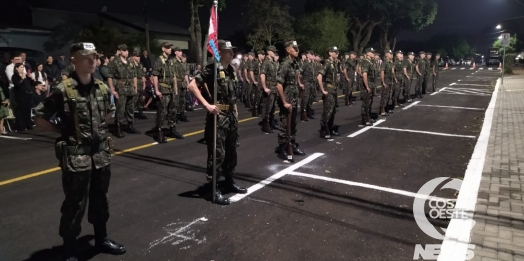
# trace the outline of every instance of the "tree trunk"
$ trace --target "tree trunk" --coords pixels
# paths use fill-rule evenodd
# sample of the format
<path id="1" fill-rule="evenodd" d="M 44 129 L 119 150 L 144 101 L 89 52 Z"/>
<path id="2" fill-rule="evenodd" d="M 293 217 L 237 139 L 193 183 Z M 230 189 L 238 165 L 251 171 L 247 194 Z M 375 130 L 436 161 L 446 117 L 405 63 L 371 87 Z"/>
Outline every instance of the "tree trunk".
<path id="1" fill-rule="evenodd" d="M 365 34 L 363 38 L 360 43 L 361 49 L 368 44 L 372 34 L 374 27 L 380 23 L 376 22 L 370 21 L 365 28 Z"/>
<path id="2" fill-rule="evenodd" d="M 202 60 L 202 51 L 199 46 L 202 46 L 202 35 L 198 9 L 199 1 L 201 0 L 191 0 L 189 1 L 191 17 L 190 24 L 190 28 L 189 28 L 191 40 L 190 52 L 194 55 L 196 52 L 196 57 L 192 57 L 193 60 L 200 61 Z"/>
<path id="3" fill-rule="evenodd" d="M 393 43 L 392 50 L 395 50 L 396 44 L 396 39 L 397 41 L 396 37 L 393 37 L 393 42 L 392 40 Z"/>
<path id="4" fill-rule="evenodd" d="M 203 53 L 201 49 L 198 47 L 202 46 L 202 32 L 200 20 L 198 10 L 198 4 L 199 0 L 195 0 L 195 7 L 194 7 L 196 11 L 194 14 L 195 24 L 196 41 L 197 57 L 196 61 L 201 61 L 203 58 Z"/>
<path id="5" fill-rule="evenodd" d="M 208 37 L 206 34 L 205 40 L 202 46 L 202 56 L 200 60 L 199 61 L 203 68 L 204 67 L 207 65 L 207 47 Z"/>

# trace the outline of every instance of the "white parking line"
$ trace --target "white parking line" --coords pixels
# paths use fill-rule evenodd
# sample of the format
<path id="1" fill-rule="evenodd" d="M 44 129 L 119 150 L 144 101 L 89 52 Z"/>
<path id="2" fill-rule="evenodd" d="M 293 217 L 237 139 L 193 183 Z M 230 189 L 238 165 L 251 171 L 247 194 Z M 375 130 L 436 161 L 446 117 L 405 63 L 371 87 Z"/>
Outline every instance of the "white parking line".
<path id="1" fill-rule="evenodd" d="M 465 70 L 465 68 L 463 67 L 461 68 L 459 69 L 461 70 Z"/>
<path id="2" fill-rule="evenodd" d="M 297 176 L 314 179 L 319 180 L 329 181 L 330 182 L 342 184 L 359 187 L 367 188 L 391 193 L 410 197 L 424 199 L 424 200 L 428 199 L 432 199 L 437 200 L 442 199 L 447 200 L 443 198 L 426 195 L 411 192 L 407 191 L 378 186 L 369 184 L 350 181 L 338 179 L 322 176 L 304 173 L 294 171 L 287 174 L 294 176 Z"/>
<path id="3" fill-rule="evenodd" d="M 465 95 L 480 96 L 490 96 L 490 94 L 476 94 L 462 93 L 450 91 L 446 90 L 446 92 L 441 92 L 441 94 L 450 94 Z"/>
<path id="4" fill-rule="evenodd" d="M 17 137 L 2 135 L 0 135 L 0 138 L 10 139 L 21 140 L 30 140 L 33 138 L 25 138 Z"/>
<path id="5" fill-rule="evenodd" d="M 289 173 L 292 172 L 301 167 L 324 155 L 324 153 L 314 153 L 308 157 L 292 165 L 281 171 L 252 186 L 248 188 L 248 192 L 245 194 L 237 194 L 228 199 L 232 202 L 237 202 L 267 185 Z"/>
<path id="6" fill-rule="evenodd" d="M 420 101 L 416 101 L 411 104 L 403 108 L 403 110 L 406 110 L 413 106 L 414 106 L 419 103 L 420 103 Z"/>
<path id="7" fill-rule="evenodd" d="M 356 137 L 356 136 L 361 134 L 373 127 L 373 126 L 367 126 L 362 129 L 347 136 L 348 138 L 352 138 Z M 381 124 L 382 123 L 386 121 L 384 119 L 380 119 L 382 120 L 378 120 L 375 124 L 374 122 L 374 126 Z"/>
<path id="8" fill-rule="evenodd" d="M 431 94 L 430 93 L 431 97 L 433 95 L 435 95 L 448 88 L 449 87 L 445 87 L 438 90 L 438 91 Z"/>
<path id="9" fill-rule="evenodd" d="M 417 133 L 427 134 L 441 136 L 457 137 L 470 138 L 476 138 L 476 136 L 466 135 L 461 135 L 444 133 L 432 132 L 415 130 L 403 129 L 394 128 L 386 127 L 372 127 L 372 129 L 389 130 L 404 132 L 408 132 Z"/>
<path id="10" fill-rule="evenodd" d="M 417 106 L 434 107 L 445 108 L 458 109 L 475 110 L 485 110 L 482 108 L 476 108 L 464 107 L 448 106 L 433 105 L 421 104 Z"/>
<path id="11" fill-rule="evenodd" d="M 489 86 L 491 85 L 483 84 L 472 84 L 462 83 L 458 83 L 460 84 L 456 84 L 456 85 L 472 86 Z M 450 86 L 453 85 L 455 85 L 455 84 L 450 84 Z"/>

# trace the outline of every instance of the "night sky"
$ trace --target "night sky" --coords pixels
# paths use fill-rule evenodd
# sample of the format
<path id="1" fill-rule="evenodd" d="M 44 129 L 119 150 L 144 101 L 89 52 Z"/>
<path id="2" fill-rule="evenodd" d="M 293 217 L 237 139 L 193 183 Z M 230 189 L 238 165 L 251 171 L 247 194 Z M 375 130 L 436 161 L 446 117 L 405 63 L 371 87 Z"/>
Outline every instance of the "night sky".
<path id="1" fill-rule="evenodd" d="M 416 39 L 425 40 L 438 33 L 455 33 L 475 35 L 476 46 L 482 48 L 492 42 L 489 36 L 480 35 L 481 30 L 487 27 L 494 28 L 499 21 L 509 18 L 520 16 L 524 16 L 524 6 L 513 0 L 436 0 L 439 5 L 438 14 L 434 24 L 418 32 L 404 32 L 399 35 L 399 41 Z M 85 5 L 86 1 L 56 0 L 42 0 L 47 7 L 55 9 L 73 10 L 79 11 L 80 2 L 84 4 L 83 11 L 95 13 L 101 10 L 103 6 L 107 6 L 109 12 L 124 13 L 138 15 L 143 15 L 143 4 L 129 5 L 130 2 L 140 3 L 142 1 L 108 0 L 88 0 L 89 5 Z M 157 0 L 151 0 L 149 12 L 150 17 L 177 25 L 188 29 L 189 23 L 189 11 L 185 0 L 165 0 L 161 2 Z M 219 37 L 226 37 L 238 30 L 242 30 L 243 19 L 249 19 L 243 15 L 246 0 L 227 0 L 227 8 L 220 13 Z M 303 13 L 305 0 L 290 0 L 291 13 L 296 17 Z M 207 27 L 209 13 L 208 8 L 201 8 L 201 23 Z M 524 24 L 524 19 L 518 19 L 519 24 Z"/>

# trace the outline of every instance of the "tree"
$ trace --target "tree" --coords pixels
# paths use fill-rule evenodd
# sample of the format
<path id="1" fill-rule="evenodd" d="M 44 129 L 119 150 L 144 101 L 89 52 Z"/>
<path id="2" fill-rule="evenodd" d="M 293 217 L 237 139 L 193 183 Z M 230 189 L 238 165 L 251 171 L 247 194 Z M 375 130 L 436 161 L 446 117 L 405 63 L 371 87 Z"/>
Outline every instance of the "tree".
<path id="1" fill-rule="evenodd" d="M 511 36 L 510 38 L 510 42 L 508 47 L 506 47 L 506 53 L 513 53 L 517 50 L 516 49 L 517 40 L 515 36 Z M 502 41 L 500 38 L 493 43 L 493 47 L 499 49 L 499 53 L 502 54 L 503 54 L 504 47 L 502 47 Z"/>
<path id="2" fill-rule="evenodd" d="M 62 48 L 71 43 L 71 42 L 84 27 L 81 23 L 77 23 L 74 19 L 68 19 L 67 22 L 61 23 L 57 25 L 51 30 L 51 34 L 48 41 L 44 42 L 43 44 L 45 52 L 51 53 Z"/>
<path id="3" fill-rule="evenodd" d="M 345 13 L 340 11 L 335 12 L 331 9 L 325 9 L 303 16 L 297 21 L 297 39 L 302 49 L 311 49 L 318 53 L 325 53 L 330 46 L 335 46 L 346 51 L 348 47 L 348 40 L 346 36 L 349 29 L 349 19 L 345 17 Z"/>
<path id="4" fill-rule="evenodd" d="M 282 4 L 277 0 L 250 0 L 248 4 L 247 16 L 249 19 L 246 25 L 252 30 L 248 35 L 248 43 L 255 49 L 261 49 L 267 45 L 273 45 L 287 41 L 292 40 L 293 32 L 292 23 L 294 19 L 289 13 L 289 6 Z"/>
<path id="5" fill-rule="evenodd" d="M 458 43 L 455 47 L 452 48 L 452 53 L 455 58 L 458 59 L 466 58 L 472 54 L 475 53 L 476 49 L 471 46 L 468 43 L 465 39 L 460 39 Z"/>

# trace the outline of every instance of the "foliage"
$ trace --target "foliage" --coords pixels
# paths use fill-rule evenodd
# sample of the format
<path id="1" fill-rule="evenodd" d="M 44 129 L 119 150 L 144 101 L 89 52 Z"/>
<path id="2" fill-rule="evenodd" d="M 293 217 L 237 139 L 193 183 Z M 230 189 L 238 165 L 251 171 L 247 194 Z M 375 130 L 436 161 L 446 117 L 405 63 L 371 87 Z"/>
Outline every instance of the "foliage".
<path id="1" fill-rule="evenodd" d="M 510 46 L 506 47 L 506 53 L 512 53 L 516 51 L 517 39 L 515 36 L 511 36 L 510 39 L 509 45 Z M 493 47 L 499 49 L 499 53 L 503 53 L 504 48 L 502 45 L 502 41 L 500 38 L 493 43 Z"/>
<path id="2" fill-rule="evenodd" d="M 475 53 L 476 49 L 470 45 L 468 43 L 465 39 L 461 38 L 463 39 L 459 40 L 457 44 L 452 48 L 452 52 L 451 52 L 456 59 L 459 59 L 466 58 L 474 53 Z"/>
<path id="3" fill-rule="evenodd" d="M 504 74 L 513 74 L 513 67 L 515 64 L 516 59 L 517 55 L 514 53 L 509 53 L 505 55 L 504 62 Z"/>
<path id="4" fill-rule="evenodd" d="M 255 49 L 261 49 L 267 45 L 273 45 L 287 41 L 292 40 L 293 34 L 293 29 L 292 24 L 294 19 L 289 12 L 289 6 L 283 4 L 278 0 L 250 0 L 248 3 L 247 17 L 249 17 L 246 26 L 252 30 L 248 35 L 248 44 L 252 46 Z"/>
<path id="5" fill-rule="evenodd" d="M 348 41 L 346 36 L 349 29 L 349 20 L 343 12 L 337 11 L 337 12 L 330 9 L 325 9 L 303 16 L 297 21 L 297 39 L 302 49 L 311 49 L 318 53 L 325 53 L 328 48 L 332 46 L 336 46 L 340 49 L 345 50 L 348 48 Z"/>
<path id="6" fill-rule="evenodd" d="M 48 40 L 43 43 L 44 49 L 46 52 L 51 53 L 56 50 L 62 49 L 62 48 L 71 43 L 71 41 L 75 38 L 79 31 L 83 30 L 83 25 L 74 21 L 73 19 L 68 19 L 68 21 L 57 25 L 51 30 L 51 34 Z"/>

